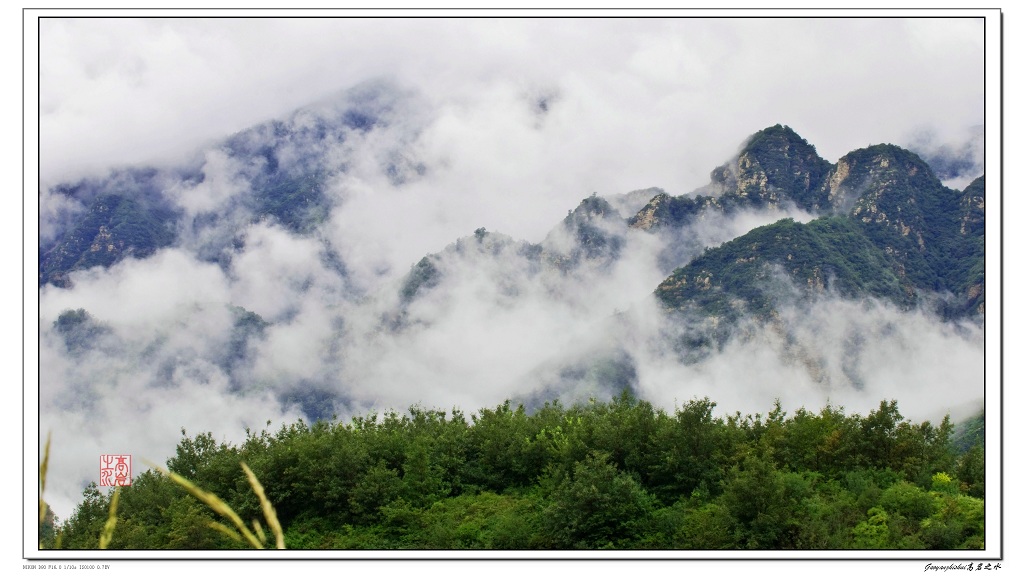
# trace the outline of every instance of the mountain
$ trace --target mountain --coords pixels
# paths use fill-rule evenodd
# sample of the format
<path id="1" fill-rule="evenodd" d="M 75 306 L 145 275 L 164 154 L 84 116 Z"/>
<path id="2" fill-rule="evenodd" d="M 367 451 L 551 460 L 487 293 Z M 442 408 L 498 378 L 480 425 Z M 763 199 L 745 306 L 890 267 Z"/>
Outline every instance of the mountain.
<path id="1" fill-rule="evenodd" d="M 884 298 L 906 307 L 913 302 L 913 287 L 896 273 L 896 262 L 883 249 L 875 245 L 855 220 L 846 217 L 832 216 L 817 219 L 805 224 L 786 219 L 754 230 L 721 246 L 709 250 L 685 266 L 677 270 L 658 286 L 655 294 L 666 307 L 679 310 L 700 310 L 707 314 L 734 319 L 748 313 L 768 319 L 779 302 L 830 292 L 849 298 Z"/>
<path id="2" fill-rule="evenodd" d="M 505 286 L 504 293 L 514 296 L 519 290 L 516 286 L 523 281 L 547 275 L 555 282 L 557 277 L 575 277 L 595 269 L 607 269 L 617 262 L 626 246 L 628 227 L 619 210 L 607 199 L 593 195 L 586 198 L 546 235 L 540 243 L 517 241 L 506 235 L 479 228 L 470 236 L 460 238 L 441 252 L 426 256 L 414 265 L 400 287 L 400 302 L 407 304 L 440 284 L 446 275 L 454 274 L 459 266 L 485 271 L 492 280 Z M 629 203 L 629 194 L 612 201 Z M 503 265 L 490 268 L 486 264 L 500 261 Z"/>
<path id="3" fill-rule="evenodd" d="M 508 236 L 495 243 L 493 234 L 480 230 L 439 254 L 428 256 L 413 268 L 401 292 L 407 296 L 427 288 L 444 294 L 446 275 L 469 275 L 465 270 L 504 270 L 502 279 L 491 278 L 509 294 L 528 293 L 529 278 L 542 278 L 548 294 L 559 303 L 585 297 L 565 295 L 581 287 L 569 278 L 591 278 L 594 271 L 610 274 L 630 259 L 646 236 L 664 241 L 658 266 L 680 262 L 652 291 L 655 299 L 669 320 L 657 338 L 670 345 L 684 363 L 700 362 L 734 338 L 749 336 L 751 321 L 784 336 L 778 352 L 803 364 L 820 379 L 825 361 L 814 349 L 817 344 L 800 335 L 802 318 L 779 312 L 829 301 L 881 301 L 906 312 L 928 308 L 948 320 L 970 319 L 984 313 L 984 177 L 980 178 L 961 192 L 944 187 L 921 157 L 895 145 L 877 145 L 850 152 L 833 165 L 817 156 L 813 147 L 786 126 L 772 126 L 752 136 L 733 160 L 711 171 L 711 183 L 686 195 L 673 197 L 656 188 L 629 193 L 637 206 L 637 194 L 654 196 L 628 218 L 614 207 L 615 198 L 587 197 L 539 245 L 517 244 Z M 528 405 L 539 405 L 545 399 L 582 390 L 588 394 L 609 395 L 639 385 L 635 359 L 628 343 L 632 322 L 626 319 L 604 326 L 610 336 L 543 362 L 526 379 L 544 388 L 523 398 Z M 717 245 L 694 231 L 710 222 L 723 222 L 740 214 L 756 214 L 771 221 Z M 862 360 L 857 353 L 844 353 L 841 375 L 859 386 L 863 379 L 855 365 Z M 794 210 L 808 218 L 803 223 L 785 215 Z M 482 249 L 493 257 L 485 264 L 478 259 Z M 854 344 L 864 336 L 849 335 Z"/>
<path id="4" fill-rule="evenodd" d="M 780 279 L 799 287 L 801 296 L 830 289 L 846 297 L 882 297 L 906 309 L 921 298 L 935 296 L 944 300 L 943 313 L 952 316 L 983 312 L 984 272 L 984 178 L 979 178 L 961 193 L 944 187 L 925 162 L 913 153 L 893 145 L 876 145 L 849 153 L 823 175 L 813 208 L 825 207 L 831 213 L 804 225 L 789 220 L 762 227 L 704 254 L 673 273 L 655 291 L 664 306 L 675 309 L 702 308 L 707 315 L 735 317 L 746 310 L 767 318 L 783 295 L 777 287 Z M 765 187 L 774 203 L 807 199 L 808 179 L 788 179 L 795 189 Z"/>
<path id="5" fill-rule="evenodd" d="M 816 212 L 827 210 L 830 206 L 829 198 L 823 192 L 831 165 L 817 154 L 816 149 L 788 126 L 776 125 L 757 132 L 749 138 L 737 156 L 731 162 L 718 167 L 711 174 L 711 183 L 703 190 L 711 195 L 728 197 L 736 202 L 758 205 L 776 205 L 788 201 L 805 210 Z"/>
<path id="6" fill-rule="evenodd" d="M 319 419 L 357 402 L 373 404 L 381 394 L 470 382 L 537 407 L 550 398 L 611 397 L 626 388 L 641 393 L 650 375 L 671 366 L 699 366 L 731 342 L 779 341 L 767 352 L 825 382 L 828 359 L 813 336 L 804 335 L 802 311 L 823 303 L 879 302 L 903 313 L 922 310 L 950 322 L 976 322 L 984 316 L 985 177 L 958 191 L 945 187 L 922 157 L 889 143 L 855 150 L 831 164 L 789 126 L 775 125 L 751 135 L 732 158 L 710 171 L 708 184 L 676 197 L 657 187 L 583 198 L 538 241 L 530 242 L 481 227 L 395 269 L 372 260 L 375 242 L 342 246 L 338 226 L 363 226 L 377 234 L 414 234 L 377 204 L 370 223 L 334 218 L 359 201 L 358 194 L 400 192 L 436 168 L 416 158 L 416 130 L 400 119 L 407 104 L 394 88 L 372 84 L 338 99 L 237 133 L 201 152 L 193 164 L 171 169 L 127 169 L 53 188 L 68 207 L 40 244 L 39 283 L 72 293 L 76 272 L 149 259 L 162 250 L 180 253 L 216 269 L 224 286 L 215 313 L 206 302 L 179 306 L 194 316 L 167 318 L 138 342 L 94 310 L 75 306 L 47 321 L 57 353 L 106 366 L 157 366 L 143 380 L 153 387 L 197 374 L 238 394 L 272 393 L 276 401 Z M 857 364 L 868 361 L 859 352 L 836 361 L 841 377 L 860 385 L 871 378 Z M 864 349 L 862 324 L 839 330 L 838 340 Z M 194 349 L 169 335 L 184 327 L 210 341 Z M 361 178 L 376 173 L 387 186 L 375 188 Z M 415 202 L 413 195 L 393 194 L 394 202 Z M 123 357 L 145 349 L 147 361 Z"/>
<path id="7" fill-rule="evenodd" d="M 83 181 L 71 186 L 60 186 L 58 193 L 67 197 L 81 199 L 86 206 L 66 232 L 52 245 L 40 244 L 39 285 L 50 283 L 60 286 L 68 285 L 68 272 L 99 266 L 107 267 L 128 257 L 146 258 L 159 249 L 171 245 L 176 238 L 176 225 L 177 211 L 157 193 L 159 176 L 155 170 L 127 170 L 116 172 L 102 182 Z"/>
<path id="8" fill-rule="evenodd" d="M 241 131 L 202 151 L 192 164 L 174 169 L 118 169 L 103 177 L 93 177 L 59 185 L 54 189 L 78 210 L 64 217 L 71 220 L 51 243 L 41 239 L 39 284 L 68 285 L 68 273 L 96 266 L 108 267 L 127 258 L 144 258 L 174 243 L 186 244 L 203 259 L 227 265 L 233 251 L 239 248 L 245 228 L 254 222 L 271 222 L 299 235 L 312 235 L 324 222 L 336 202 L 323 191 L 333 177 L 347 168 L 346 146 L 358 136 L 387 126 L 402 93 L 386 83 L 369 83 L 346 92 L 339 99 L 303 108 L 280 120 L 272 120 Z M 393 181 L 407 180 L 425 169 L 392 150 L 380 158 L 381 170 Z M 338 259 L 327 246 L 327 258 Z"/>
<path id="9" fill-rule="evenodd" d="M 828 212 L 833 204 L 828 194 L 827 178 L 832 168 L 831 164 L 817 155 L 816 150 L 788 126 L 776 125 L 760 131 L 751 136 L 731 161 L 716 168 L 711 173 L 711 183 L 687 195 L 675 197 L 664 194 L 657 195 L 630 219 L 630 226 L 647 231 L 659 227 L 680 227 L 692 222 L 710 211 L 720 211 L 728 214 L 741 209 L 778 208 L 791 205 L 813 213 Z"/>

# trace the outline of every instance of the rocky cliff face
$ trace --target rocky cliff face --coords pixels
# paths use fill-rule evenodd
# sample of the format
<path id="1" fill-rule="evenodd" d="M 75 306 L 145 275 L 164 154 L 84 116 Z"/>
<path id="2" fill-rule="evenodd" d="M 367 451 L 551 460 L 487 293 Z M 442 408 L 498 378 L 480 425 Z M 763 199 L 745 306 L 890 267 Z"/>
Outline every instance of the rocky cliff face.
<path id="1" fill-rule="evenodd" d="M 730 213 L 740 210 L 779 209 L 786 207 L 796 207 L 812 213 L 827 213 L 833 208 L 828 192 L 828 179 L 833 172 L 831 164 L 817 155 L 815 148 L 787 126 L 777 125 L 754 134 L 743 146 L 735 158 L 711 171 L 709 183 L 687 195 L 674 197 L 664 194 L 656 196 L 629 220 L 630 227 L 642 230 L 656 230 L 660 228 L 684 226 L 711 212 Z"/>
<path id="2" fill-rule="evenodd" d="M 805 210 L 813 212 L 829 210 L 828 198 L 822 192 L 822 183 L 832 166 L 818 155 L 814 147 L 787 126 L 777 125 L 758 132 L 746 143 L 732 166 L 728 165 L 721 166 L 712 172 L 712 186 L 721 188 L 724 194 L 733 193 L 747 200 L 754 206 L 769 205 L 778 205 L 788 201 Z M 736 188 L 730 189 L 729 185 L 734 179 Z M 735 169 L 735 179 L 728 176 Z"/>
<path id="3" fill-rule="evenodd" d="M 969 266 L 965 272 L 962 266 L 958 271 L 963 274 L 960 288 L 966 291 L 966 301 L 964 308 L 970 313 L 984 314 L 985 308 L 985 270 L 984 253 L 985 231 L 985 181 L 983 176 L 978 178 L 965 188 L 959 202 L 959 229 L 961 240 L 959 253 Z"/>
<path id="4" fill-rule="evenodd" d="M 854 218 L 886 228 L 903 237 L 910 237 L 920 249 L 924 249 L 924 232 L 927 226 L 925 213 L 933 199 L 921 199 L 922 195 L 949 195 L 922 160 L 912 153 L 891 145 L 878 145 L 851 153 L 843 158 L 843 165 L 849 167 L 847 176 L 837 182 L 837 189 L 831 191 L 829 195 L 846 200 L 855 198 L 850 214 Z"/>
<path id="5" fill-rule="evenodd" d="M 758 230 L 714 250 L 676 271 L 655 292 L 667 306 L 691 308 L 698 301 L 714 315 L 751 309 L 767 317 L 775 304 L 755 286 L 768 280 L 770 266 L 789 275 L 805 294 L 821 293 L 830 285 L 852 296 L 883 297 L 905 306 L 915 304 L 923 294 L 936 294 L 947 302 L 943 312 L 954 315 L 983 311 L 984 179 L 979 179 L 962 193 L 944 187 L 927 164 L 916 155 L 894 145 L 877 145 L 849 153 L 824 172 L 824 165 L 808 155 L 806 148 L 793 159 L 793 137 L 777 127 L 766 131 L 771 137 L 756 138 L 760 158 L 770 159 L 777 168 L 770 174 L 748 149 L 739 155 L 734 189 L 725 191 L 721 198 L 740 197 L 754 204 L 790 202 L 836 218 L 829 227 L 796 224 L 768 226 L 772 233 Z M 674 200 L 660 197 L 636 221 L 658 221 L 658 209 Z M 721 176 L 720 187 L 732 181 L 727 165 L 713 173 Z M 770 183 L 789 184 L 788 190 Z M 792 242 L 793 233 L 801 240 Z M 712 298 L 700 294 L 718 294 Z"/>
<path id="6" fill-rule="evenodd" d="M 959 205 L 960 211 L 960 232 L 961 236 L 984 235 L 985 213 L 985 183 L 984 176 L 978 178 L 965 188 L 961 197 Z"/>

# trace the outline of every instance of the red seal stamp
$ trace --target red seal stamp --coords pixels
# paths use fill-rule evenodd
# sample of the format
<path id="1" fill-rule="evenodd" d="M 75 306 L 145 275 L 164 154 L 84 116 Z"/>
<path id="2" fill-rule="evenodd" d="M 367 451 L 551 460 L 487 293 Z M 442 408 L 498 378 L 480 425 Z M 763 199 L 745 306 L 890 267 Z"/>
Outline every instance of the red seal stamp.
<path id="1" fill-rule="evenodd" d="M 100 486 L 126 486 L 131 485 L 132 476 L 131 471 L 131 455 L 111 454 L 106 454 L 100 456 Z"/>

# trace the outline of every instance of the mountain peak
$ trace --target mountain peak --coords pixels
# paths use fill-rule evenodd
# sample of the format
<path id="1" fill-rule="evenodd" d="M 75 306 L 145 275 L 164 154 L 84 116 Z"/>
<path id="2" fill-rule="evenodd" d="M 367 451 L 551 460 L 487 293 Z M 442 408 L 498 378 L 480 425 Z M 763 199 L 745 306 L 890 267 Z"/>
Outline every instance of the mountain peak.
<path id="1" fill-rule="evenodd" d="M 897 162 L 908 170 L 916 170 L 921 169 L 931 171 L 929 165 L 917 154 L 907 149 L 891 143 L 875 144 L 850 152 L 842 158 L 849 161 L 869 162 L 881 168 L 888 168 L 892 162 Z"/>
<path id="2" fill-rule="evenodd" d="M 829 177 L 826 187 L 830 202 L 837 212 L 844 212 L 860 204 L 876 202 L 881 196 L 893 197 L 892 191 L 898 189 L 930 190 L 935 195 L 942 195 L 938 190 L 943 188 L 940 182 L 926 162 L 913 152 L 892 144 L 876 144 L 848 153 L 840 159 Z"/>
<path id="3" fill-rule="evenodd" d="M 761 148 L 766 144 L 775 147 L 794 145 L 809 146 L 806 140 L 790 127 L 788 125 L 776 124 L 776 125 L 765 128 L 753 134 L 746 140 L 741 149 L 741 153 Z"/>
<path id="4" fill-rule="evenodd" d="M 822 193 L 822 184 L 832 165 L 818 155 L 815 148 L 788 126 L 777 124 L 753 134 L 744 144 L 733 160 L 714 169 L 711 174 L 711 184 L 703 190 L 716 196 L 733 193 L 755 205 L 777 205 L 787 199 L 806 210 L 819 210 L 827 206 L 827 196 Z"/>

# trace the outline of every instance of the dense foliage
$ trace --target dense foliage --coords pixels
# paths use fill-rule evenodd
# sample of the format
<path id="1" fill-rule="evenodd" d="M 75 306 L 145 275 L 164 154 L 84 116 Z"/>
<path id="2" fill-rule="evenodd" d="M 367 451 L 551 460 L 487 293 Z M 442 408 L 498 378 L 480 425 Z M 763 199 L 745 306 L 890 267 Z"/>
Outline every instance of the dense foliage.
<path id="1" fill-rule="evenodd" d="M 250 465 L 277 509 L 289 548 L 430 549 L 980 549 L 984 547 L 984 466 L 979 446 L 960 434 L 961 452 L 954 447 L 954 429 L 947 416 L 939 425 L 906 422 L 894 401 L 884 401 L 866 416 L 845 414 L 843 408 L 828 406 L 815 413 L 802 408 L 788 416 L 777 402 L 769 414 L 714 416 L 714 403 L 707 398 L 691 400 L 671 414 L 625 393 L 613 400 L 566 407 L 553 402 L 531 413 L 506 403 L 470 416 L 412 407 L 409 412 L 355 417 L 347 424 L 325 421 L 284 425 L 276 433 L 252 431 L 240 446 L 218 442 L 209 434 L 184 435 L 168 468 L 223 498 L 243 519 L 261 518 L 260 505 L 239 468 L 240 460 Z M 215 515 L 165 477 L 147 470 L 122 490 L 111 548 L 222 549 L 242 546 L 209 526 Z M 90 485 L 74 514 L 45 535 L 43 545 L 91 549 L 107 516 L 110 496 Z"/>
<path id="2" fill-rule="evenodd" d="M 828 290 L 844 296 L 885 298 L 904 305 L 909 303 L 907 285 L 894 271 L 892 258 L 871 242 L 857 223 L 846 217 L 827 217 L 804 224 L 787 219 L 758 228 L 743 236 L 706 252 L 675 272 L 660 285 L 656 293 L 664 304 L 673 308 L 697 308 L 715 316 L 736 317 L 749 311 L 766 318 L 781 301 L 788 301 L 791 297 Z"/>

